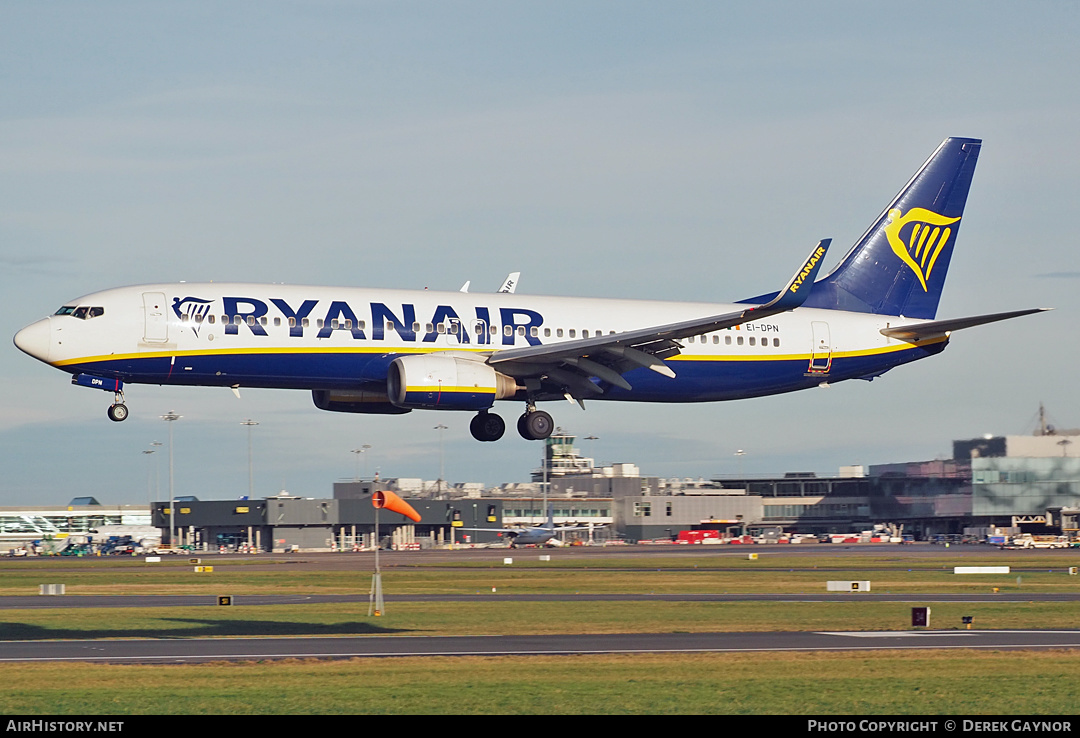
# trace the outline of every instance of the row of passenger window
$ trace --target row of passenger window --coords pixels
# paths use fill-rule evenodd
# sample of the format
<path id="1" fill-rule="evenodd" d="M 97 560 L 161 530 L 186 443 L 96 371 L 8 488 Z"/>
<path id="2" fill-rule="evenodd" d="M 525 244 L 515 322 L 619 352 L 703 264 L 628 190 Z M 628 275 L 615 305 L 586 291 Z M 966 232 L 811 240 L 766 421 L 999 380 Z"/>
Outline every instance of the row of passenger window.
<path id="1" fill-rule="evenodd" d="M 767 347 L 769 344 L 769 339 L 765 337 L 758 338 L 753 336 L 745 337 L 749 346 L 755 346 L 759 342 L 761 347 Z M 744 346 L 744 336 L 735 336 L 735 345 Z M 727 334 L 724 338 L 725 345 L 732 345 L 733 341 L 733 337 Z M 772 340 L 772 346 L 778 348 L 780 345 L 780 339 L 775 337 Z M 712 343 L 719 343 L 719 336 L 714 335 L 712 338 Z M 706 343 L 707 336 L 700 336 L 700 343 Z"/>
<path id="2" fill-rule="evenodd" d="M 219 319 L 222 325 L 244 325 L 253 326 L 257 323 L 262 326 L 267 326 L 269 322 L 266 316 L 257 319 L 253 316 L 230 316 L 224 315 Z M 456 335 L 460 329 L 456 324 L 437 324 L 425 323 L 424 332 L 429 334 L 433 332 Z M 578 329 L 543 328 L 543 337 L 550 338 L 553 334 L 557 338 L 567 337 L 573 339 L 578 337 Z M 491 336 L 498 335 L 500 329 L 495 325 L 485 326 L 484 322 L 477 322 L 474 327 L 475 335 L 483 335 L 486 327 Z M 354 327 L 351 319 L 331 319 L 330 328 L 350 330 Z M 598 337 L 604 335 L 603 331 L 597 329 L 591 333 L 588 329 L 581 329 L 581 338 Z M 506 336 L 512 336 L 515 330 L 514 326 L 504 325 L 501 332 Z M 532 337 L 540 337 L 540 329 L 532 325 L 527 333 Z M 289 317 L 286 324 L 291 328 L 297 327 L 296 317 Z M 519 336 L 526 336 L 526 326 L 517 326 L 516 331 Z M 393 332 L 396 328 L 396 324 L 388 321 L 385 327 L 387 332 Z M 412 333 L 421 332 L 421 324 L 415 321 L 412 325 Z M 366 330 L 366 322 L 361 320 L 356 322 L 356 329 Z M 698 342 L 705 344 L 709 342 L 709 336 L 702 335 L 697 337 Z M 204 322 L 214 324 L 217 318 L 213 315 L 207 315 Z M 272 322 L 275 327 L 282 326 L 282 317 L 275 317 Z M 736 336 L 735 345 L 744 346 L 744 336 Z M 309 318 L 302 318 L 299 324 L 305 328 L 310 326 Z M 757 341 L 756 337 L 750 336 L 748 340 L 748 346 L 755 346 Z M 324 319 L 316 319 L 316 327 L 320 329 L 324 327 Z M 720 336 L 712 334 L 712 344 L 720 344 Z M 733 345 L 732 336 L 728 335 L 724 337 L 726 345 Z M 772 344 L 775 348 L 780 346 L 780 338 L 773 338 Z M 762 347 L 768 346 L 768 339 L 763 337 L 759 340 Z M 204 321 L 204 316 L 195 315 L 195 322 L 200 323 Z M 686 342 L 694 343 L 695 337 L 689 337 Z M 190 319 L 185 315 L 182 320 L 186 322 Z M 614 335 L 616 331 L 609 331 L 608 335 Z"/>

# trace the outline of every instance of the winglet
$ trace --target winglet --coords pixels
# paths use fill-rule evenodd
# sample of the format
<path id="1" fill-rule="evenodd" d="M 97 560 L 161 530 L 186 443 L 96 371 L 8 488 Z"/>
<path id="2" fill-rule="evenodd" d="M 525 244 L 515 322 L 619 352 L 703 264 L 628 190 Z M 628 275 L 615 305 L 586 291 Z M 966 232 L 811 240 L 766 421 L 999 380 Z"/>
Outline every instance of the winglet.
<path id="1" fill-rule="evenodd" d="M 775 313 L 794 309 L 802 305 L 809 295 L 817 274 L 822 265 L 827 251 L 831 243 L 831 239 L 822 239 L 815 247 L 803 265 L 787 284 L 772 301 L 753 310 L 766 310 Z"/>
<path id="2" fill-rule="evenodd" d="M 520 272 L 511 272 L 506 278 L 498 291 L 500 293 L 515 293 L 520 276 Z"/>

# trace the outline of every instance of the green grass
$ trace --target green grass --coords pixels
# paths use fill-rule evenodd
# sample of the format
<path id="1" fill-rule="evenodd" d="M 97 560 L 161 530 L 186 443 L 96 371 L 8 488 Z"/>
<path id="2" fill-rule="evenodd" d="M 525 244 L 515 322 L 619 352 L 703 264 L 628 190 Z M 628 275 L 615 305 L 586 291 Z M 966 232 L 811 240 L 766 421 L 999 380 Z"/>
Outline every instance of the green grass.
<path id="1" fill-rule="evenodd" d="M 829 603 L 574 602 L 388 603 L 385 616 L 367 617 L 368 603 L 166 608 L 85 608 L 0 611 L 0 640 L 289 636 L 558 634 L 747 631 L 909 630 L 911 604 L 866 602 L 853 598 L 851 602 Z M 961 616 L 973 616 L 976 629 L 1064 629 L 1077 627 L 1076 603 L 1025 602 L 1021 603 L 933 603 L 931 625 L 936 629 L 961 628 Z"/>
<path id="2" fill-rule="evenodd" d="M 1067 574 L 1069 565 L 1080 565 L 1080 557 L 1047 556 L 1029 552 L 988 551 L 984 555 L 964 557 L 963 565 L 1006 564 L 1023 568 L 1006 575 L 954 575 L 951 568 L 959 561 L 942 549 L 920 557 L 856 556 L 846 552 L 833 557 L 762 554 L 758 562 L 741 555 L 574 558 L 554 553 L 552 562 L 539 562 L 534 554 L 523 556 L 513 552 L 514 566 L 491 560 L 443 564 L 423 564 L 424 558 L 384 568 L 384 585 L 389 594 L 461 594 L 497 590 L 503 594 L 526 593 L 565 594 L 582 593 L 776 593 L 799 594 L 824 592 L 826 580 L 869 579 L 874 592 L 913 593 L 989 593 L 995 586 L 1003 592 L 1075 592 L 1080 580 Z M 0 595 L 36 595 L 40 583 L 65 583 L 67 594 L 244 594 L 349 593 L 366 592 L 371 578 L 370 559 L 344 555 L 333 562 L 355 567 L 317 571 L 284 561 L 257 558 L 217 560 L 207 556 L 203 562 L 214 567 L 213 573 L 196 573 L 186 559 L 149 564 L 136 560 L 50 558 L 32 561 L 0 562 Z"/>
<path id="3" fill-rule="evenodd" d="M 0 664 L 0 709 L 10 714 L 663 714 L 1072 714 L 1080 691 L 1079 651 L 795 653 L 352 659 L 190 665 Z M 18 609 L 0 611 L 0 639 L 23 640 L 100 638 L 510 634 L 908 629 L 912 603 L 870 602 L 853 593 L 844 602 L 504 602 L 388 602 L 385 616 L 369 619 L 366 603 L 244 606 L 245 594 L 366 593 L 370 582 L 370 559 L 335 559 L 335 568 L 316 570 L 261 558 L 220 560 L 204 558 L 216 571 L 198 575 L 184 558 L 150 565 L 134 560 L 64 559 L 0 562 L 0 594 L 36 595 L 39 583 L 64 582 L 69 594 L 234 594 L 239 604 L 233 607 Z M 597 593 L 823 593 L 828 579 L 870 579 L 874 591 L 917 594 L 1015 592 L 1076 591 L 1080 580 L 1065 573 L 1074 558 L 995 550 L 957 562 L 944 549 L 915 557 L 763 554 L 756 563 L 740 555 L 571 558 L 554 553 L 551 563 L 514 552 L 515 565 L 503 567 L 501 560 L 419 565 L 408 560 L 383 569 L 386 595 L 417 593 L 452 594 Z M 978 629 L 1077 628 L 1077 603 L 992 602 L 931 604 L 933 628 L 961 628 L 960 616 L 972 615 Z M 994 577 L 953 575 L 952 564 L 1008 564 L 1025 570 Z"/>
<path id="4" fill-rule="evenodd" d="M 1080 691 L 1080 653 L 1073 651 L 1027 653 L 955 651 L 950 653 L 910 652 L 843 653 L 642 655 L 359 659 L 344 661 L 302 661 L 171 666 L 29 665 L 0 665 L 5 688 L 0 695 L 0 711 L 10 714 L 473 714 L 680 714 L 945 715 L 1073 714 Z"/>

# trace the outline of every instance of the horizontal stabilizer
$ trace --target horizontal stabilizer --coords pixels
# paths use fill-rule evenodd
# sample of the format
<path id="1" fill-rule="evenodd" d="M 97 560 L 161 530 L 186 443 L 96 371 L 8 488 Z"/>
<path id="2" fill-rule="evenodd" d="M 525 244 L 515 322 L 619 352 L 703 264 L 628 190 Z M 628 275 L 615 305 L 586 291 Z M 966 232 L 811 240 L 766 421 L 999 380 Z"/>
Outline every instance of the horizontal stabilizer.
<path id="1" fill-rule="evenodd" d="M 883 335 L 906 341 L 917 341 L 946 335 L 953 331 L 1050 310 L 1052 308 L 1037 308 L 1010 312 L 938 321 L 926 322 L 886 328 L 880 331 Z"/>

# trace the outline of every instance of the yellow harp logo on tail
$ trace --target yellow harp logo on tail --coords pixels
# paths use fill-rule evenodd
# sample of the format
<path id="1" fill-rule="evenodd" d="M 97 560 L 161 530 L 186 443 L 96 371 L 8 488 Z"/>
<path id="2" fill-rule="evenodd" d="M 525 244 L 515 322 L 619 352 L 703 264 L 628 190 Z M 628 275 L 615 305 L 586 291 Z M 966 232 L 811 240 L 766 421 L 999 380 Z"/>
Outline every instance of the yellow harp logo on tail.
<path id="1" fill-rule="evenodd" d="M 946 227 L 959 221 L 961 217 L 949 218 L 923 208 L 912 208 L 905 215 L 898 209 L 890 209 L 884 231 L 893 250 L 899 258 L 913 270 L 924 290 L 928 291 L 927 283 L 938 257 L 952 234 L 952 228 Z"/>

